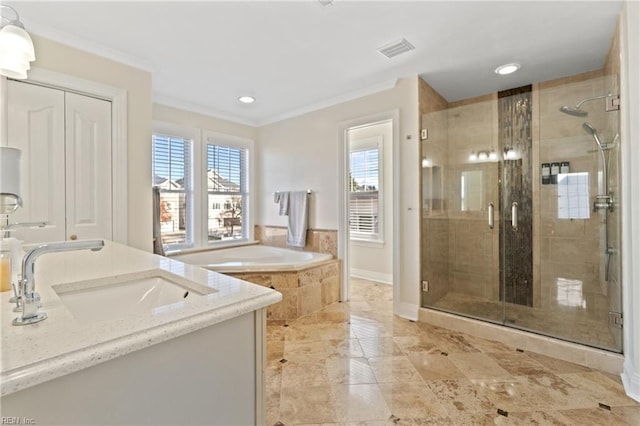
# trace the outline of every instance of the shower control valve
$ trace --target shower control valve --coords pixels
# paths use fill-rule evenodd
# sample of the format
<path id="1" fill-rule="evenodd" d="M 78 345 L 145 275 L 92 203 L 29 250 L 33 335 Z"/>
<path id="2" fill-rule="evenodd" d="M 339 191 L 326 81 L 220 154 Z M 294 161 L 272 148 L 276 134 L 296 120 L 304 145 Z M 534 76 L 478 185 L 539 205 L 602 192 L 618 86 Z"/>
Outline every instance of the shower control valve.
<path id="1" fill-rule="evenodd" d="M 613 211 L 613 201 L 611 195 L 596 195 L 595 200 L 593 204 L 593 211 L 596 212 L 599 210 L 606 210 Z"/>

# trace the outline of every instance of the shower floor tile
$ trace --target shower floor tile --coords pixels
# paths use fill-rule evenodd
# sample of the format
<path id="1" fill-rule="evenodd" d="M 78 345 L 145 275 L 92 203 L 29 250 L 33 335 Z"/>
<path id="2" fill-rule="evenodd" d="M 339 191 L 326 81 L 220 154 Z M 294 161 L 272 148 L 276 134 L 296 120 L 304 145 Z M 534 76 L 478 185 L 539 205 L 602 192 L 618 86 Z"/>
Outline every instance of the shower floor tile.
<path id="1" fill-rule="evenodd" d="M 352 278 L 352 297 L 357 303 L 335 303 L 312 315 L 294 321 L 269 323 L 267 335 L 268 364 L 266 374 L 266 425 L 343 424 L 380 425 L 486 425 L 536 424 L 577 425 L 596 424 L 637 425 L 640 417 L 640 404 L 627 397 L 618 378 L 595 370 L 535 353 L 517 351 L 508 345 L 422 323 L 416 323 L 392 316 L 392 286 Z M 608 405 L 610 410 L 600 407 L 600 403 Z"/>

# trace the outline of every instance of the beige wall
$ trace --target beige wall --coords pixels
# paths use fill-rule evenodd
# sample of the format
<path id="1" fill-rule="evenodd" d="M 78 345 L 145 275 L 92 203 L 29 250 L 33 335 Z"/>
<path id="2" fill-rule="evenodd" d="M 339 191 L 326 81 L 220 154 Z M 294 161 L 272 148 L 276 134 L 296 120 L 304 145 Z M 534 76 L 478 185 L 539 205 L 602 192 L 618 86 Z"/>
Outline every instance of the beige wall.
<path id="1" fill-rule="evenodd" d="M 128 98 L 128 147 L 127 151 L 128 161 L 128 245 L 150 251 L 152 246 L 151 207 L 151 192 L 150 187 L 151 165 L 152 80 L 150 73 L 65 45 L 32 34 L 37 58 L 33 66 L 116 87 L 127 90 Z"/>
<path id="2" fill-rule="evenodd" d="M 183 110 L 155 103 L 153 105 L 153 120 L 174 124 L 183 127 L 205 129 L 224 134 L 248 139 L 256 141 L 257 128 L 253 127 L 193 112 Z"/>
<path id="3" fill-rule="evenodd" d="M 338 229 L 341 221 L 338 211 L 340 193 L 339 182 L 340 167 L 338 161 L 342 136 L 339 132 L 340 126 L 345 122 L 398 109 L 400 114 L 399 133 L 399 186 L 400 233 L 397 237 L 401 244 L 399 248 L 400 270 L 400 309 L 405 315 L 416 317 L 419 300 L 418 218 L 419 208 L 419 194 L 418 89 L 418 77 L 400 79 L 394 88 L 290 119 L 264 126 L 258 130 L 257 157 L 257 175 L 261 178 L 258 185 L 258 224 L 286 226 L 285 218 L 279 216 L 271 194 L 275 191 L 309 189 L 314 191 L 311 203 L 309 227 L 321 229 Z"/>

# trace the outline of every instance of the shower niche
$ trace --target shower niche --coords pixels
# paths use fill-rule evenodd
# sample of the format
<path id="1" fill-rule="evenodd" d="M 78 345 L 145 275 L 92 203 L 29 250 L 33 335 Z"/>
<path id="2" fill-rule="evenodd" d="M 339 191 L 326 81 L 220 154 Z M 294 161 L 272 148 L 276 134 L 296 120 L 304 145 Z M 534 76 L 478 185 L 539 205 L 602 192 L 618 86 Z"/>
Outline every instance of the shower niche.
<path id="1" fill-rule="evenodd" d="M 603 69 L 556 80 L 536 83 L 470 99 L 448 101 L 426 82 L 420 81 L 421 127 L 428 130 L 428 139 L 421 141 L 422 173 L 421 278 L 429 283 L 427 291 L 422 291 L 422 306 L 621 353 L 621 329 L 609 322 L 610 312 L 620 313 L 620 219 L 615 208 L 619 186 L 618 112 L 607 107 L 608 99 L 619 90 L 615 64 Z M 544 172 L 543 165 L 558 164 L 554 183 Z M 568 105 L 576 105 L 571 112 L 566 111 Z"/>

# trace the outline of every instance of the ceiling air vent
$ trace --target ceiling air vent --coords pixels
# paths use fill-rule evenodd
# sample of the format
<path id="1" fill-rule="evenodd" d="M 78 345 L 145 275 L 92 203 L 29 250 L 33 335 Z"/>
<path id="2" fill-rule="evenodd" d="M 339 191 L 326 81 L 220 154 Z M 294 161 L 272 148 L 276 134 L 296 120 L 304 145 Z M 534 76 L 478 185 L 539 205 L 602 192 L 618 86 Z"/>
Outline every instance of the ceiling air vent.
<path id="1" fill-rule="evenodd" d="M 405 39 L 403 39 L 390 43 L 377 49 L 379 52 L 388 58 L 392 58 L 405 52 L 415 49 L 413 45 Z"/>

